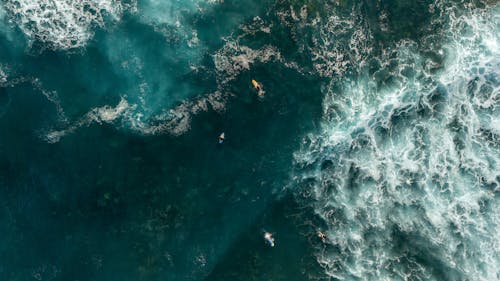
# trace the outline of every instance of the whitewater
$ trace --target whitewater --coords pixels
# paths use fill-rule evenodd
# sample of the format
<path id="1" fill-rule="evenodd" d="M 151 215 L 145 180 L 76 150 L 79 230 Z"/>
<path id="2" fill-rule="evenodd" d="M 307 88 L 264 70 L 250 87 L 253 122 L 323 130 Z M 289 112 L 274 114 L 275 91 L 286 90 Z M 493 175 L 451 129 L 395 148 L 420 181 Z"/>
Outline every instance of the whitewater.
<path id="1" fill-rule="evenodd" d="M 500 230 L 499 190 L 500 186 L 499 76 L 500 72 L 499 33 L 500 6 L 494 5 L 479 9 L 468 5 L 459 8 L 452 3 L 439 2 L 429 6 L 434 12 L 440 11 L 435 21 L 445 22 L 443 30 L 438 34 L 430 33 L 419 41 L 402 40 L 393 47 L 382 51 L 380 55 L 370 56 L 367 48 L 361 50 L 355 75 L 348 79 L 344 77 L 333 79 L 324 89 L 322 133 L 304 136 L 302 147 L 295 155 L 296 167 L 295 180 L 299 200 L 312 207 L 323 223 L 314 226 L 328 235 L 327 243 L 315 242 L 317 259 L 329 276 L 339 280 L 498 280 L 500 276 L 500 242 L 497 234 Z M 317 67 L 329 75 L 328 60 Z M 316 231 L 313 226 L 310 236 Z"/>

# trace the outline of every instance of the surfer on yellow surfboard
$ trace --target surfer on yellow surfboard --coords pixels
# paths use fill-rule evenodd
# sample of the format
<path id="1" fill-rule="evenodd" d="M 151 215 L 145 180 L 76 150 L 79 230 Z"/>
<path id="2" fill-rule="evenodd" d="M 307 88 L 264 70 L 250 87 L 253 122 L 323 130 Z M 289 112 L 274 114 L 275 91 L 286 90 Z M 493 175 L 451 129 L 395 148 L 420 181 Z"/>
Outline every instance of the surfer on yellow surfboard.
<path id="1" fill-rule="evenodd" d="M 253 86 L 257 91 L 259 97 L 263 97 L 264 93 L 265 93 L 260 83 L 253 79 L 251 81 Z"/>

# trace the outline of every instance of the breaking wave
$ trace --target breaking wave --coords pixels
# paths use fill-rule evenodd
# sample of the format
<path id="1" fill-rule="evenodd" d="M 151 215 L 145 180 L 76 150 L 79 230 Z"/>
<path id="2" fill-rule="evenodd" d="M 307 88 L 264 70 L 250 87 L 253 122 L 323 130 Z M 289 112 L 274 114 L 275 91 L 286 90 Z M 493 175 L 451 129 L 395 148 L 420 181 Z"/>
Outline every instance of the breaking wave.
<path id="1" fill-rule="evenodd" d="M 60 49 L 65 50 L 84 46 L 93 36 L 93 32 L 92 28 L 95 26 L 104 27 L 107 20 L 116 21 L 120 19 L 124 9 L 128 7 L 128 4 L 122 4 L 122 1 L 110 0 L 84 0 L 80 1 L 64 0 L 58 0 L 54 1 L 48 0 L 7 0 L 3 5 L 17 25 L 25 34 L 32 43 L 37 41 L 43 43 L 44 48 Z"/>
<path id="2" fill-rule="evenodd" d="M 327 240 L 315 242 L 317 259 L 329 276 L 337 280 L 500 280 L 500 242 L 497 235 L 500 230 L 499 194 L 500 190 L 499 77 L 500 68 L 499 37 L 499 4 L 478 9 L 470 5 L 458 6 L 439 2 L 428 7 L 445 26 L 439 34 L 427 35 L 419 42 L 407 39 L 401 40 L 392 48 L 385 48 L 376 56 L 369 56 L 370 46 L 359 51 L 359 68 L 351 78 L 333 79 L 325 88 L 323 133 L 305 136 L 301 149 L 295 156 L 297 168 L 294 179 L 299 200 L 312 208 L 321 221 L 311 231 L 312 236 L 319 229 L 327 235 Z M 316 68 L 321 75 L 329 76 L 344 69 L 342 55 L 329 53 L 320 48 L 316 52 Z M 327 49 L 334 43 L 327 33 L 336 30 L 336 25 L 329 27 L 327 22 L 319 44 Z M 333 20 L 338 24 L 344 24 L 344 20 Z M 361 28 L 358 34 L 368 34 Z"/>

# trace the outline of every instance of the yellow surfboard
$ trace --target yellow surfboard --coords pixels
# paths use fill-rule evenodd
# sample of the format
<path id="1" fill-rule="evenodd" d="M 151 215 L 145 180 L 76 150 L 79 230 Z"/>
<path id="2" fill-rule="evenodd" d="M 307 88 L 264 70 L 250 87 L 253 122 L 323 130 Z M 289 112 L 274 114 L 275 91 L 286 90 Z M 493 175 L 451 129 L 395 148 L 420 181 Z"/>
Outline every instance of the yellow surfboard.
<path id="1" fill-rule="evenodd" d="M 260 88 L 260 84 L 255 80 L 253 79 L 251 81 L 253 86 L 255 87 L 253 88 Z"/>
<path id="2" fill-rule="evenodd" d="M 263 90 L 261 85 L 260 84 L 260 83 L 253 79 L 251 81 L 253 86 L 254 86 L 255 90 L 256 88 L 258 92 L 258 94 L 261 98 L 264 94 L 264 90 Z"/>

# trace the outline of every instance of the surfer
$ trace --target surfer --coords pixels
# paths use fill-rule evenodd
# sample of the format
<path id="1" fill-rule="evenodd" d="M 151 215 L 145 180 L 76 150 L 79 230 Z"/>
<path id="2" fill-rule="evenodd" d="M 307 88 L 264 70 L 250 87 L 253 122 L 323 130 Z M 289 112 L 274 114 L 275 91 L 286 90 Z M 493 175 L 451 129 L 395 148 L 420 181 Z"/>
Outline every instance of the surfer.
<path id="1" fill-rule="evenodd" d="M 264 238 L 268 244 L 272 247 L 276 246 L 275 245 L 275 240 L 272 235 L 271 233 L 267 232 L 264 233 Z"/>
<path id="2" fill-rule="evenodd" d="M 225 138 L 225 134 L 223 131 L 219 136 L 219 144 L 222 144 L 224 142 Z"/>
<path id="3" fill-rule="evenodd" d="M 323 243 L 326 243 L 327 235 L 319 230 L 317 232 L 317 236 L 321 239 Z"/>
<path id="4" fill-rule="evenodd" d="M 259 97 L 263 97 L 264 93 L 265 93 L 260 83 L 253 79 L 251 81 L 253 86 L 257 91 Z"/>

